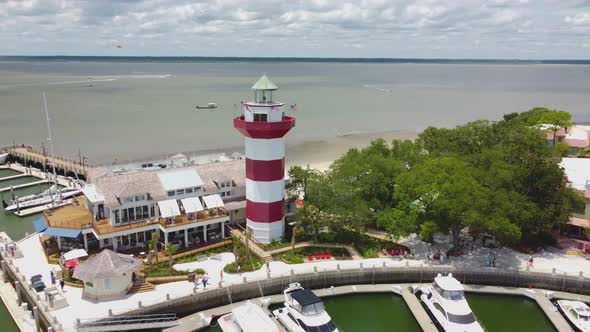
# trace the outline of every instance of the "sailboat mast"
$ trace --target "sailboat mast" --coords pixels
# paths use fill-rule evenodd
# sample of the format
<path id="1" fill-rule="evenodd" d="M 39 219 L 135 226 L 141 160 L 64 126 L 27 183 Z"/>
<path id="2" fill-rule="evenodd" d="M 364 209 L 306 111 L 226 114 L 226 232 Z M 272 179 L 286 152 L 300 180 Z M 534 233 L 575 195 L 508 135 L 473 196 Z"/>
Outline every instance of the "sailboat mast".
<path id="1" fill-rule="evenodd" d="M 49 145 L 50 153 L 50 157 L 52 161 L 53 178 L 56 191 L 58 190 L 58 186 L 56 169 L 55 164 L 55 156 L 54 145 L 52 139 L 52 133 L 51 129 L 50 120 L 47 104 L 46 95 L 44 91 L 42 94 L 43 98 L 44 108 L 46 118 L 46 122 L 48 131 L 48 136 L 47 140 Z M 49 191 L 53 197 L 51 187 Z M 52 196 L 52 205 L 54 206 L 54 201 Z M 58 200 L 60 196 L 58 192 Z"/>

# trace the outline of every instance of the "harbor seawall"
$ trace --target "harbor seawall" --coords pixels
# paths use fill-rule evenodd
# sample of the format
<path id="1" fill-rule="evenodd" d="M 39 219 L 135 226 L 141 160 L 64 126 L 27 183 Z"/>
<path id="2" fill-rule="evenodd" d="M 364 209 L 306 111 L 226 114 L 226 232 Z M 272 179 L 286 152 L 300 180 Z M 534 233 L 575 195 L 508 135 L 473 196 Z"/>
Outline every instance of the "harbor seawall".
<path id="1" fill-rule="evenodd" d="M 512 270 L 475 270 L 455 269 L 447 267 L 435 267 L 425 266 L 421 268 L 411 267 L 364 267 L 360 268 L 341 270 L 321 271 L 310 273 L 294 275 L 289 275 L 256 281 L 246 281 L 242 283 L 213 288 L 205 292 L 194 293 L 190 295 L 176 298 L 170 298 L 160 303 L 145 307 L 138 303 L 137 308 L 125 314 L 144 314 L 164 312 L 173 312 L 183 315 L 226 305 L 235 302 L 281 293 L 292 282 L 299 282 L 304 287 L 310 289 L 328 288 L 332 286 L 338 286 L 368 284 L 389 284 L 420 283 L 431 282 L 438 273 L 452 273 L 460 281 L 465 284 L 469 284 L 512 287 L 531 287 L 585 294 L 590 294 L 590 279 L 583 276 L 577 276 L 562 274 Z"/>

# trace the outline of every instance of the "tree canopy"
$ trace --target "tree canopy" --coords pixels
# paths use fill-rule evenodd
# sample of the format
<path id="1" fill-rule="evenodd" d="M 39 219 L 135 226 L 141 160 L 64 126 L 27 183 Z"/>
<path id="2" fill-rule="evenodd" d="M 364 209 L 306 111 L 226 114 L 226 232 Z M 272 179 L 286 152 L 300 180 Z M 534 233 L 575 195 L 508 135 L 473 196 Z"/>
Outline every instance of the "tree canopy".
<path id="1" fill-rule="evenodd" d="M 295 166 L 289 172 L 291 190 L 303 195 L 304 205 L 297 217 L 302 226 L 315 232 L 325 230 L 336 234 L 343 229 L 362 231 L 367 227 L 378 227 L 384 229 L 394 238 L 418 232 L 427 241 L 437 232 L 449 233 L 457 242 L 460 230 L 466 227 L 491 233 L 504 243 L 515 243 L 524 234 L 537 234 L 549 231 L 559 224 L 567 222 L 572 207 L 580 198 L 568 187 L 563 171 L 559 166 L 560 152 L 547 144 L 544 133 L 538 125 L 542 123 L 552 126 L 548 130 L 557 130 L 571 125 L 571 117 L 568 112 L 535 108 L 527 112 L 508 114 L 500 121 L 476 121 L 452 128 L 426 128 L 415 141 L 394 141 L 390 144 L 380 139 L 371 142 L 366 148 L 350 150 L 332 164 L 329 170 L 323 173 Z"/>

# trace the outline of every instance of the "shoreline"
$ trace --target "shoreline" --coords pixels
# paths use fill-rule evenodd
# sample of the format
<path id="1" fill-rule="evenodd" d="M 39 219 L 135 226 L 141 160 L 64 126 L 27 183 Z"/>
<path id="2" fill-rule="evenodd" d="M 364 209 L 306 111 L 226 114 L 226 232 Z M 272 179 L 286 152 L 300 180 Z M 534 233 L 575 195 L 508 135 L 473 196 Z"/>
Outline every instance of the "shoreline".
<path id="1" fill-rule="evenodd" d="M 419 133 L 418 131 L 402 130 L 396 130 L 382 132 L 349 134 L 320 139 L 315 139 L 290 143 L 287 137 L 286 152 L 286 169 L 292 166 L 310 167 L 322 171 L 326 171 L 334 160 L 339 158 L 350 149 L 355 148 L 364 148 L 373 140 L 381 138 L 388 143 L 395 139 L 404 140 L 412 140 L 416 138 Z M 229 147 L 230 148 L 186 151 L 175 151 L 165 155 L 154 155 L 136 159 L 129 159 L 119 158 L 119 165 L 133 164 L 163 160 L 167 160 L 172 156 L 178 153 L 182 153 L 191 158 L 195 158 L 225 154 L 229 156 L 236 152 L 244 154 L 244 146 Z M 106 166 L 111 166 L 110 162 L 100 161 L 92 164 L 97 167 Z"/>

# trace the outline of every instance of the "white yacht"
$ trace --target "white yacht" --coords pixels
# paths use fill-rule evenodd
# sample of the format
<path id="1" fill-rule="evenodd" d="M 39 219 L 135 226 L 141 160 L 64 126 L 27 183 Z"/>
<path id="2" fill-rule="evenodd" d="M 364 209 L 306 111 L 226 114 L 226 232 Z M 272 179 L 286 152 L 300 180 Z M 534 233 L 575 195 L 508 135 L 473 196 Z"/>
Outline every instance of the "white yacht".
<path id="1" fill-rule="evenodd" d="M 56 191 L 54 186 L 52 188 L 45 191 L 39 194 L 26 196 L 15 199 L 11 204 L 5 207 L 5 210 L 11 212 L 21 209 L 31 208 L 43 205 L 51 204 L 52 201 L 62 201 L 76 196 L 81 194 L 83 192 L 81 190 L 73 188 L 62 188 Z"/>
<path id="2" fill-rule="evenodd" d="M 474 332 L 485 331 L 480 324 L 470 308 L 464 296 L 464 288 L 458 280 L 454 278 L 450 272 L 447 276 L 438 275 L 434 280 L 432 286 L 423 287 L 420 289 L 422 293 L 420 297 L 445 332 Z"/>
<path id="3" fill-rule="evenodd" d="M 590 308 L 587 304 L 580 301 L 559 300 L 555 302 L 557 302 L 557 306 L 562 313 L 570 323 L 574 325 L 578 331 L 586 332 L 590 331 Z"/>
<path id="4" fill-rule="evenodd" d="M 331 320 L 331 318 L 325 310 L 323 303 L 320 298 L 315 295 L 312 291 L 304 289 L 299 283 L 291 283 L 288 288 L 284 291 L 285 300 L 284 307 L 273 311 L 273 315 L 278 318 L 282 325 L 290 332 L 307 332 L 311 331 L 318 332 L 338 332 L 338 330 Z"/>
<path id="5" fill-rule="evenodd" d="M 229 313 L 220 317 L 217 321 L 223 332 L 280 332 L 274 321 L 259 307 L 253 303 L 247 301 L 246 303 L 234 309 Z"/>

